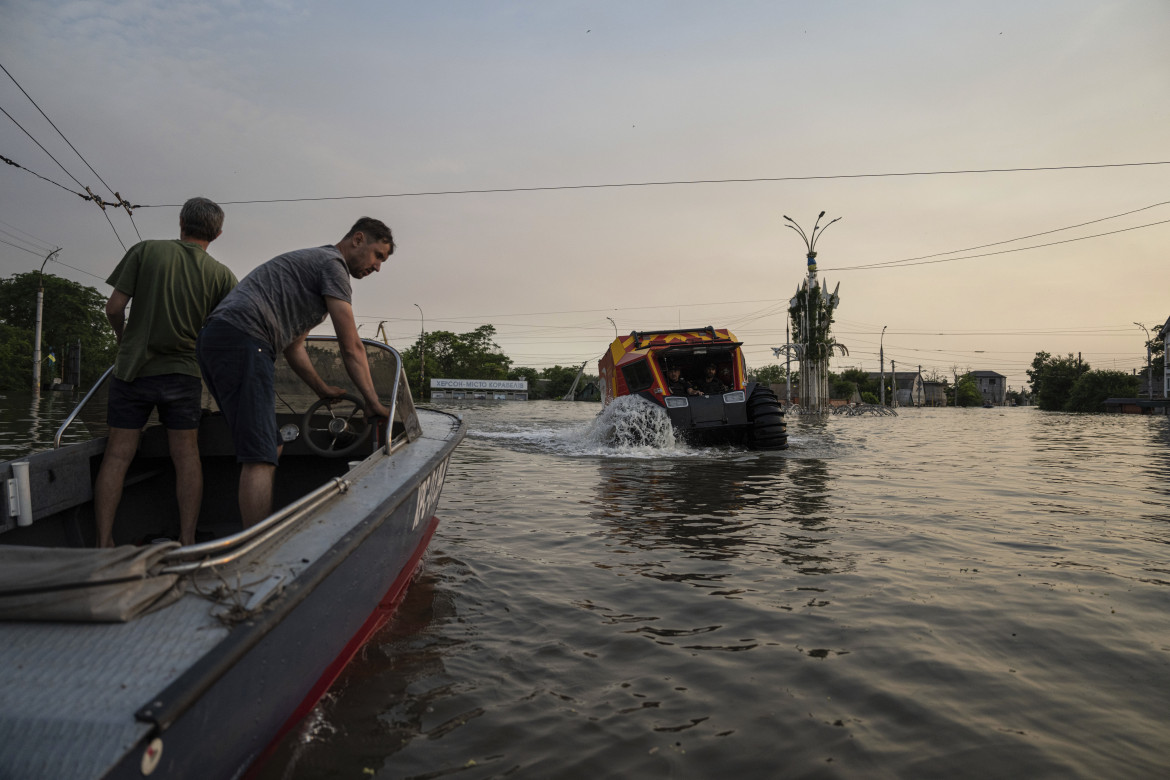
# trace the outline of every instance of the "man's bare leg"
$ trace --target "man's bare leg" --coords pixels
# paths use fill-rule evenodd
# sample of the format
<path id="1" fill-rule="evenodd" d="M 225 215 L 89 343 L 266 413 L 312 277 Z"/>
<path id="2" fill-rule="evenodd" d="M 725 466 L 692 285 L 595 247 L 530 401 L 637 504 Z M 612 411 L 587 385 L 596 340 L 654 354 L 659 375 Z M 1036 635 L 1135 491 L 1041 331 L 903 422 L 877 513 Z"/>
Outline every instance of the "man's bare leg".
<path id="1" fill-rule="evenodd" d="M 198 429 L 180 430 L 168 430 L 168 442 L 176 476 L 176 496 L 179 508 L 180 528 L 180 543 L 185 546 L 195 543 L 195 533 L 201 507 L 203 484 L 202 470 L 198 447 Z"/>
<path id="2" fill-rule="evenodd" d="M 140 430 L 110 427 L 108 434 L 108 442 L 94 487 L 94 500 L 98 547 L 114 547 L 112 533 L 115 515 L 122 495 L 124 478 L 137 450 Z"/>
<path id="3" fill-rule="evenodd" d="M 239 502 L 243 528 L 251 527 L 271 513 L 274 475 L 276 468 L 274 464 L 258 462 L 241 463 L 239 490 Z"/>

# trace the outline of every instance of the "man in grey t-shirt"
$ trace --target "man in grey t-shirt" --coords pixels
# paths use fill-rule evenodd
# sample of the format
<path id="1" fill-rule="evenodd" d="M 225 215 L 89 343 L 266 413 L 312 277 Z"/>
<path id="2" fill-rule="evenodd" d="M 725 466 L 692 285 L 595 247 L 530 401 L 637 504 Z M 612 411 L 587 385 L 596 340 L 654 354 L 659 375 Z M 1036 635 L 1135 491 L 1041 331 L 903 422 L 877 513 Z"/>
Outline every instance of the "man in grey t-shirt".
<path id="1" fill-rule="evenodd" d="M 277 353 L 282 353 L 295 373 L 322 399 L 344 395 L 344 389 L 326 384 L 315 371 L 304 344 L 309 331 L 330 316 L 346 370 L 364 400 L 368 417 L 389 417 L 389 412 L 378 400 L 352 310 L 350 277 L 361 278 L 378 271 L 395 248 L 391 231 L 383 222 L 363 216 L 338 244 L 289 252 L 264 263 L 248 274 L 211 314 L 198 342 L 197 353 L 203 376 L 227 420 L 241 467 L 239 498 L 242 521 L 246 529 L 270 514 L 274 474 L 281 448 L 274 410 L 274 364 Z"/>

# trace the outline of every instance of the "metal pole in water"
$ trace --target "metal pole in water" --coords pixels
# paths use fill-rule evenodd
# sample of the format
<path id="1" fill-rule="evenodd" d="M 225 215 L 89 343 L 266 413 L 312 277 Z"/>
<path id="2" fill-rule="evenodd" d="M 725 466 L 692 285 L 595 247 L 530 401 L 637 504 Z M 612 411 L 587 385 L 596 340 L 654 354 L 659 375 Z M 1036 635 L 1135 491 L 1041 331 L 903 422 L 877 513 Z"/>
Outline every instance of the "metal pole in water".
<path id="1" fill-rule="evenodd" d="M 41 376 L 41 346 L 43 303 L 43 270 L 48 261 L 62 249 L 57 247 L 46 256 L 38 273 L 38 287 L 35 323 L 33 381 L 33 392 L 39 392 Z"/>

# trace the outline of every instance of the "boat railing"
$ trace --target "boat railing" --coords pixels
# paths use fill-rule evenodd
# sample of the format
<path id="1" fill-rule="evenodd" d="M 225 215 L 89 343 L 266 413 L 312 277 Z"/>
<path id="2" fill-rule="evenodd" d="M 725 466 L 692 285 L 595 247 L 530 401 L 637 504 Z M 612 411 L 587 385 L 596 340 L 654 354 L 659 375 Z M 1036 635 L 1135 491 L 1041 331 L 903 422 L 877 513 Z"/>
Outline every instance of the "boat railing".
<path id="1" fill-rule="evenodd" d="M 187 573 L 231 563 L 275 536 L 296 520 L 304 517 L 336 495 L 346 492 L 351 483 L 343 478 L 332 478 L 329 482 L 276 511 L 256 524 L 235 534 L 207 542 L 178 548 L 163 557 L 163 564 L 169 564 L 162 573 L 177 574 Z"/>
<path id="2" fill-rule="evenodd" d="M 62 440 L 67 430 L 77 418 L 82 410 L 100 389 L 112 374 L 114 367 L 111 365 L 94 384 L 82 399 L 74 408 L 59 427 L 54 438 L 54 448 L 59 449 L 62 445 Z"/>
<path id="3" fill-rule="evenodd" d="M 347 491 L 352 482 L 344 477 L 334 477 L 313 491 L 282 507 L 254 525 L 234 534 L 210 541 L 178 548 L 162 558 L 166 573 L 181 574 L 232 563 L 310 514 L 333 497 Z M 387 455 L 394 453 L 422 434 L 408 386 L 405 382 L 401 356 L 395 349 L 379 341 L 363 339 L 365 347 L 391 353 L 395 368 L 389 394 L 380 393 L 381 397 L 390 399 L 386 406 L 390 412 L 385 446 L 380 449 Z M 63 422 L 55 435 L 54 446 L 60 448 L 64 434 L 113 373 L 112 365 L 99 379 Z M 333 336 L 309 336 L 309 342 L 337 342 Z M 400 424 L 398 434 L 394 435 L 396 421 Z"/>

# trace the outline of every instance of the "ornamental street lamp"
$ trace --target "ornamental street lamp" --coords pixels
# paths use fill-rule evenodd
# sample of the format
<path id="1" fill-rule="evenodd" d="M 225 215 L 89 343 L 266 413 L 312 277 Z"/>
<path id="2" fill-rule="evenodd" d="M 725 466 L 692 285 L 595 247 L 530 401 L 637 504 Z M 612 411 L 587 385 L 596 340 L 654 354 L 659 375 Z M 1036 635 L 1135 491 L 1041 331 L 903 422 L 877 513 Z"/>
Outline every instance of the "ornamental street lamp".
<path id="1" fill-rule="evenodd" d="M 787 226 L 799 234 L 807 248 L 807 277 L 790 303 L 790 313 L 802 351 L 800 359 L 800 403 L 808 412 L 823 413 L 828 403 L 828 369 L 833 350 L 833 342 L 830 334 L 833 312 L 839 303 L 839 282 L 832 294 L 825 295 L 817 278 L 816 242 L 826 229 L 841 218 L 836 218 L 821 226 L 819 221 L 826 215 L 823 210 L 818 216 L 811 231 L 807 233 L 796 222 L 786 215 Z"/>
<path id="2" fill-rule="evenodd" d="M 1147 337 L 1146 341 L 1147 361 L 1147 397 L 1151 400 L 1153 399 L 1152 388 L 1152 373 L 1151 350 L 1151 338 L 1148 329 L 1143 324 L 1135 322 L 1134 324 L 1141 328 L 1145 332 Z"/>
<path id="3" fill-rule="evenodd" d="M 414 306 L 419 309 L 420 315 L 420 397 L 425 400 L 425 317 L 421 308 L 416 302 Z"/>

